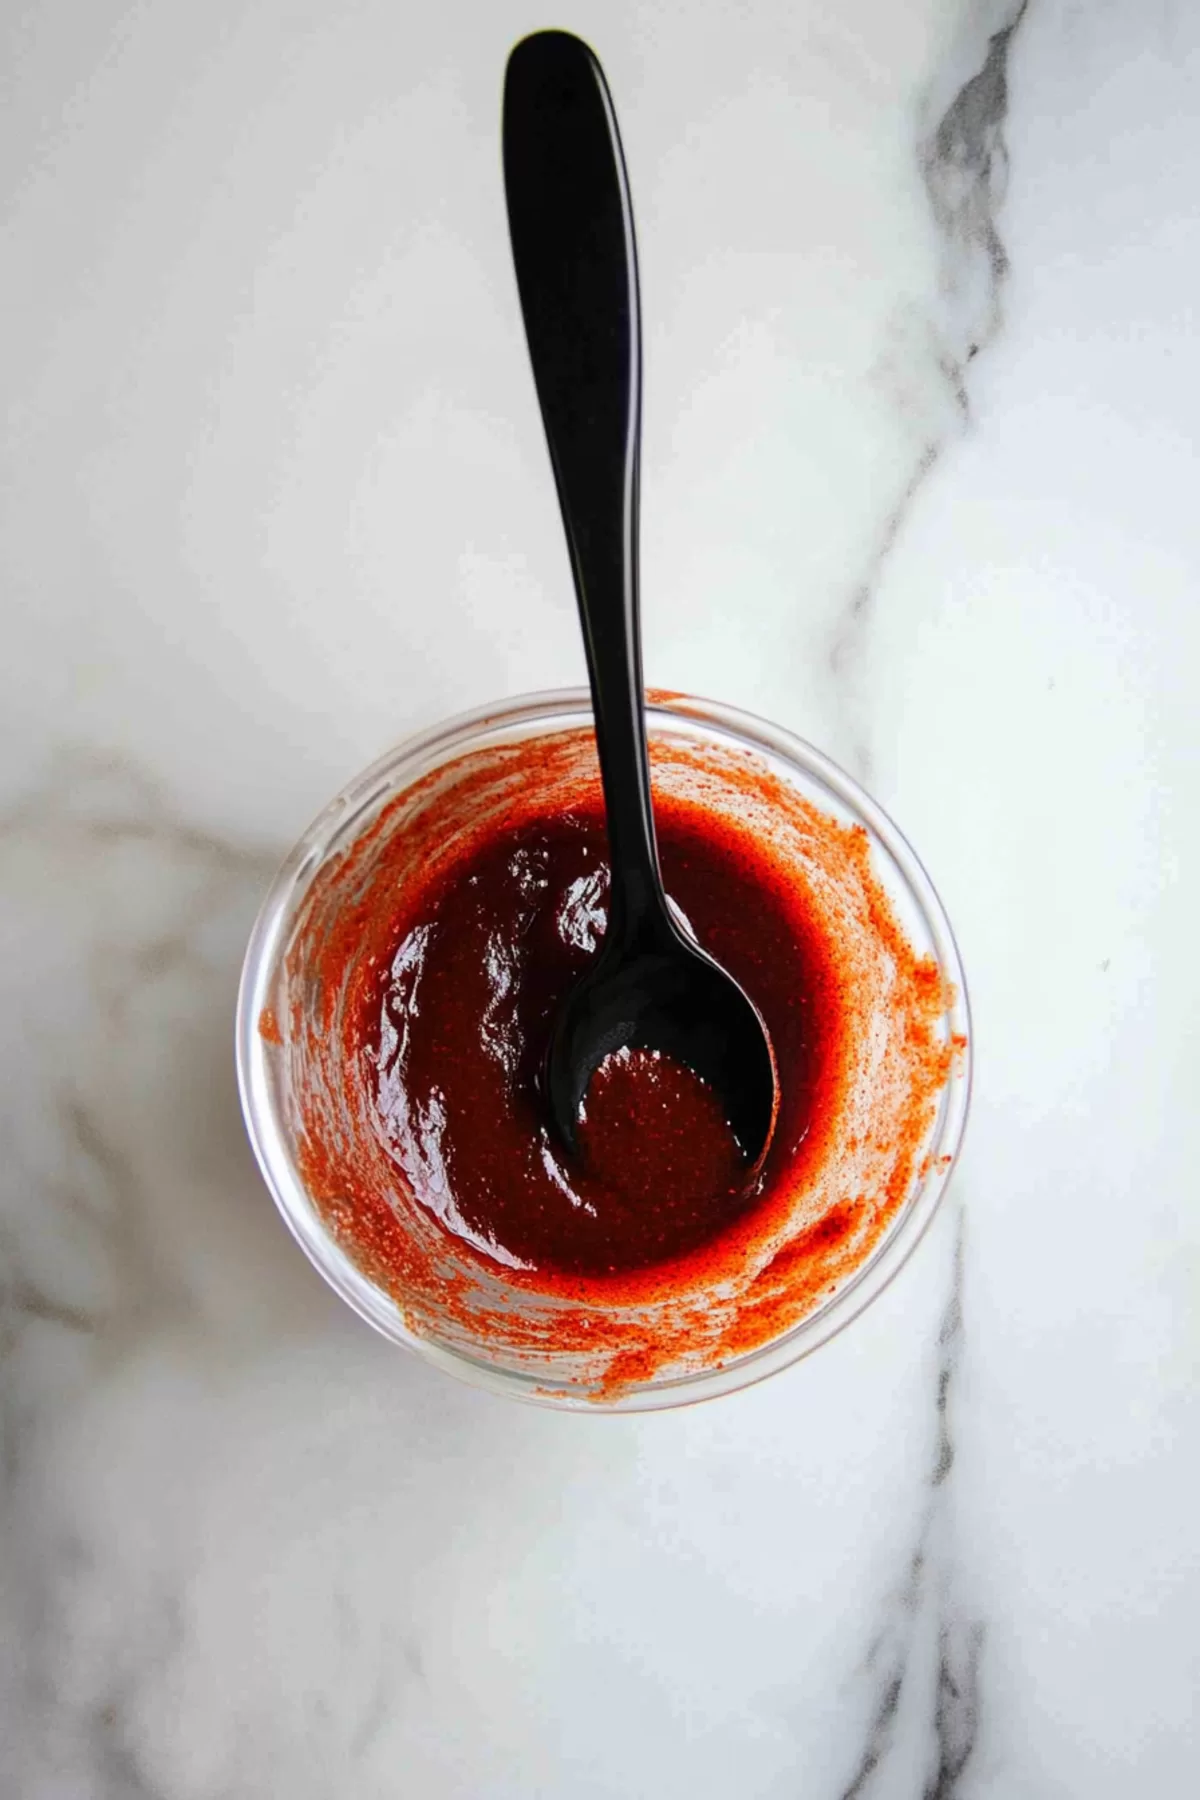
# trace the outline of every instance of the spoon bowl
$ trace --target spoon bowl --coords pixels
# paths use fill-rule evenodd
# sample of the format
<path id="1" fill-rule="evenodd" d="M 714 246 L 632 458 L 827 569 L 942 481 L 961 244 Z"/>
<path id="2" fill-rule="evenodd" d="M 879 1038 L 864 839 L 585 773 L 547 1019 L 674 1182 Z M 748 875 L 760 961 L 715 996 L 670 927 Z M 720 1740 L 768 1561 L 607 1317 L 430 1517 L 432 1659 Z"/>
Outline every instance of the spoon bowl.
<path id="1" fill-rule="evenodd" d="M 577 1149 L 576 1126 L 592 1075 L 608 1056 L 625 1047 L 658 1051 L 687 1066 L 720 1096 L 728 1123 L 746 1163 L 746 1185 L 756 1179 L 771 1139 L 778 1105 L 777 1077 L 770 1043 L 758 1011 L 738 983 L 670 920 L 662 938 L 637 947 L 605 943 L 597 958 L 569 994 L 556 1019 L 546 1064 L 546 1082 L 552 1113 L 569 1148 Z"/>

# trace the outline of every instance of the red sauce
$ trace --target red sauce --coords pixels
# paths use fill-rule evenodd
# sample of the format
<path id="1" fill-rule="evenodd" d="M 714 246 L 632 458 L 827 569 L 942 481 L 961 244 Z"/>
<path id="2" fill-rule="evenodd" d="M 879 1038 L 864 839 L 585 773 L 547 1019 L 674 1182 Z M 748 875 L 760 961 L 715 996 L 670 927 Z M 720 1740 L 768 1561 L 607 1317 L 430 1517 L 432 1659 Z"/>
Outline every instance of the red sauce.
<path id="1" fill-rule="evenodd" d="M 720 1365 L 785 1333 L 863 1265 L 929 1166 L 930 1131 L 959 1046 L 946 1035 L 948 997 L 936 964 L 915 954 L 873 869 L 866 832 L 833 819 L 753 756 L 694 741 L 652 741 L 656 815 L 666 884 L 702 944 L 744 984 L 766 1018 L 780 1071 L 781 1115 L 757 1190 L 746 1196 L 717 1098 L 684 1071 L 642 1055 L 609 1060 L 589 1089 L 580 1157 L 569 1161 L 548 1132 L 536 1084 L 549 1016 L 603 935 L 606 842 L 591 734 L 566 731 L 462 758 L 399 795 L 318 873 L 296 924 L 273 1011 L 260 1027 L 286 1073 L 299 1173 L 328 1228 L 366 1275 L 395 1300 L 412 1332 L 606 1398 L 651 1377 Z"/>
<path id="2" fill-rule="evenodd" d="M 396 921 L 375 985 L 366 990 L 353 1033 L 353 1051 L 372 1061 L 378 1125 L 418 1199 L 428 1195 L 440 1218 L 470 1242 L 531 1270 L 596 1276 L 643 1268 L 695 1251 L 755 1205 L 801 1154 L 818 1108 L 832 1104 L 829 1075 L 844 1022 L 827 949 L 804 908 L 782 890 L 752 851 L 701 810 L 663 804 L 657 822 L 665 885 L 700 941 L 750 992 L 767 1023 L 780 1071 L 781 1113 L 765 1171 L 748 1195 L 745 1166 L 716 1094 L 686 1068 L 646 1053 L 612 1057 L 599 1069 L 586 1097 L 578 1157 L 569 1155 L 548 1129 L 539 1077 L 555 1010 L 596 954 L 603 933 L 608 880 L 604 826 L 598 813 L 573 810 L 484 839 Z"/>

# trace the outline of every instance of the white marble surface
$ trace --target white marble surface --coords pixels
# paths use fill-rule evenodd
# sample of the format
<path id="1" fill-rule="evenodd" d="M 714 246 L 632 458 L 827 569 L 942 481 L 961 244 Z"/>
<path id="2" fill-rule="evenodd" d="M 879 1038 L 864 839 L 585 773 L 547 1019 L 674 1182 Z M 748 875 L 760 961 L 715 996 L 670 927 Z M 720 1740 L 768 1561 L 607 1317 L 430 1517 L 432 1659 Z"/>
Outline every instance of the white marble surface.
<path id="1" fill-rule="evenodd" d="M 1200 1159 L 1193 900 L 1200 888 L 1196 450 L 1200 14 L 1181 0 L 1032 0 L 1018 24 L 1007 0 L 811 0 L 738 12 L 709 0 L 563 5 L 605 57 L 626 134 L 642 240 L 649 362 L 645 502 L 648 675 L 776 715 L 863 773 L 924 853 L 958 926 L 976 1001 L 978 1089 L 965 1160 L 937 1229 L 875 1308 L 807 1363 L 740 1397 L 649 1419 L 560 1418 L 473 1393 L 373 1339 L 319 1284 L 277 1222 L 241 1136 L 230 1063 L 231 1013 L 240 948 L 273 859 L 336 785 L 390 740 L 466 703 L 581 676 L 566 570 L 507 260 L 497 149 L 498 85 L 507 44 L 543 18 L 504 0 L 428 8 L 270 0 L 207 7 L 29 0 L 0 21 L 4 273 L 0 909 L 3 1326 L 0 1539 L 0 1793 L 15 1800 L 513 1800 L 747 1796 L 747 1800 L 1185 1800 L 1196 1792 L 1200 1590 Z"/>

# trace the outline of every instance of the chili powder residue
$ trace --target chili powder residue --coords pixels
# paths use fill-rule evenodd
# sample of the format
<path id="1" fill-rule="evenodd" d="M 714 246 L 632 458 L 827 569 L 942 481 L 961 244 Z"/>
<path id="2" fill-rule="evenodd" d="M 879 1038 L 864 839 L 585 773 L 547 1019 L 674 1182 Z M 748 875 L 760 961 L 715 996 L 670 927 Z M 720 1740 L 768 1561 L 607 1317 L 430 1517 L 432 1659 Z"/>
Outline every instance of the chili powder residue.
<path id="1" fill-rule="evenodd" d="M 704 743 L 652 740 L 655 807 L 666 886 L 702 943 L 742 982 L 765 1016 L 780 1069 L 781 1117 L 758 1188 L 747 1198 L 730 1182 L 698 1203 L 685 1184 L 672 1196 L 650 1154 L 645 1192 L 639 1191 L 637 1131 L 620 1140 L 620 1109 L 647 1107 L 648 1080 L 674 1105 L 671 1071 L 609 1068 L 595 1093 L 601 1121 L 609 1089 L 617 1096 L 605 1134 L 618 1151 L 612 1168 L 570 1165 L 544 1129 L 535 1082 L 548 1016 L 603 937 L 607 872 L 601 803 L 592 734 L 572 730 L 468 756 L 427 776 L 392 802 L 314 881 L 294 931 L 265 1038 L 279 1036 L 295 1115 L 297 1162 L 308 1193 L 345 1252 L 398 1306 L 413 1333 L 606 1399 L 632 1384 L 720 1365 L 763 1346 L 797 1324 L 860 1268 L 896 1219 L 924 1166 L 936 1112 L 959 1046 L 946 1035 L 947 995 L 936 963 L 916 956 L 874 871 L 866 831 L 833 819 L 752 756 Z"/>

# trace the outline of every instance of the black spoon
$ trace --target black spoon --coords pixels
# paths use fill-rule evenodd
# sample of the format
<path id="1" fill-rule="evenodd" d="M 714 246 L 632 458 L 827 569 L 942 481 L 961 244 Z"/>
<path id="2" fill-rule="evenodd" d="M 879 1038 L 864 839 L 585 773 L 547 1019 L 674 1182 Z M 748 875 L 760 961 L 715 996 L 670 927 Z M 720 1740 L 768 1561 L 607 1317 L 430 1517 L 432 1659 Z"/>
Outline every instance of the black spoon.
<path id="1" fill-rule="evenodd" d="M 643 699 L 638 587 L 638 525 L 641 385 L 640 319 L 635 240 L 629 188 L 613 105 L 599 62 L 584 42 L 564 32 L 546 30 L 521 40 L 509 56 L 504 93 L 503 152 L 510 235 L 530 354 L 566 530 L 587 657 L 606 812 L 611 871 L 607 930 L 599 955 L 562 1004 L 553 1028 L 545 1072 L 551 1115 L 559 1136 L 574 1149 L 580 1112 L 592 1075 L 608 1055 L 626 1046 L 662 1051 L 694 1071 L 720 1095 L 752 1180 L 769 1145 L 779 1101 L 774 1059 L 762 1018 L 736 981 L 695 943 L 673 916 L 662 883 L 654 831 Z"/>

